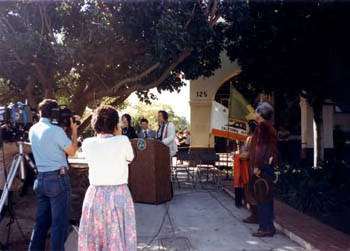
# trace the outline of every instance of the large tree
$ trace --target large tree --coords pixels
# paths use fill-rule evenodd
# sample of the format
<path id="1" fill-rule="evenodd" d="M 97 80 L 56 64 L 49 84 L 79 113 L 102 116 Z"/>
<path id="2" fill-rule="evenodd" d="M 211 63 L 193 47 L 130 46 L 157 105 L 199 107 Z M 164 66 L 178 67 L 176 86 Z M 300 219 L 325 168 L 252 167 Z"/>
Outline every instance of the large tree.
<path id="1" fill-rule="evenodd" d="M 100 103 L 104 97 L 112 97 L 115 105 L 123 102 L 131 93 L 136 91 L 141 99 L 149 99 L 148 90 L 156 86 L 160 90 L 177 90 L 185 84 L 179 74 L 184 74 L 187 79 L 193 79 L 199 76 L 210 76 L 220 65 L 220 53 L 223 49 L 223 23 L 219 21 L 222 10 L 222 2 L 217 0 L 189 1 L 97 1 L 90 0 L 86 1 L 44 2 L 0 2 L 0 9 L 0 98 L 0 103 L 5 103 L 14 99 L 29 100 L 30 105 L 35 106 L 42 97 L 56 98 L 61 102 L 68 104 L 75 112 L 82 114 L 87 105 Z"/>
<path id="2" fill-rule="evenodd" d="M 307 98 L 314 111 L 314 116 L 319 132 L 322 125 L 322 107 L 326 99 L 332 99 L 336 101 L 343 101 L 349 91 L 350 71 L 350 38 L 347 34 L 348 30 L 350 4 L 345 2 L 327 1 L 287 1 L 275 0 L 273 1 L 253 1 L 236 3 L 236 7 L 230 8 L 241 8 L 244 17 L 238 18 L 228 7 L 223 15 L 230 28 L 226 30 L 228 39 L 225 44 L 228 54 L 233 61 L 237 57 L 243 71 L 236 80 L 241 84 L 251 83 L 258 90 L 270 92 L 274 91 L 277 96 L 286 93 L 292 93 L 299 94 Z M 318 137 L 320 147 L 321 137 Z"/>

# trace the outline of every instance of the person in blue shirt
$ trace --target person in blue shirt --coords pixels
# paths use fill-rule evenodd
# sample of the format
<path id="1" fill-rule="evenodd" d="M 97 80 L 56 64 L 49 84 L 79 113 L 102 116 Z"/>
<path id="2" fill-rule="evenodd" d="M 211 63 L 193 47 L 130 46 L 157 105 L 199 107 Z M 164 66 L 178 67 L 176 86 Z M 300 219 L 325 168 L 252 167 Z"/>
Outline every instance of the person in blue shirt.
<path id="1" fill-rule="evenodd" d="M 70 180 L 67 172 L 68 166 L 66 155 L 74 156 L 78 148 L 77 139 L 77 124 L 71 120 L 72 139 L 69 139 L 64 130 L 60 127 L 51 123 L 51 113 L 53 108 L 59 108 L 58 104 L 55 100 L 49 99 L 44 99 L 39 105 L 40 121 L 31 127 L 29 133 L 29 139 L 32 146 L 32 150 L 38 171 L 38 175 L 34 185 L 34 189 L 37 201 L 37 210 L 36 221 L 32 235 L 29 250 L 45 250 L 45 244 L 48 231 L 51 226 L 50 250 L 64 250 L 64 244 L 68 234 L 71 204 L 71 193 L 72 195 Z"/>

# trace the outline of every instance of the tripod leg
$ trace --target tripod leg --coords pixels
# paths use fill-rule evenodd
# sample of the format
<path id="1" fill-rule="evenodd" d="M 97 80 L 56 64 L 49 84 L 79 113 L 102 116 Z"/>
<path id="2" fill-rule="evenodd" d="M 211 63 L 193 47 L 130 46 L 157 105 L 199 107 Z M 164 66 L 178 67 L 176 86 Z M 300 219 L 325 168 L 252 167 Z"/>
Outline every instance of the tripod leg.
<path id="1" fill-rule="evenodd" d="M 11 227 L 13 223 L 17 223 L 16 224 L 20 233 L 22 237 L 25 242 L 27 241 L 24 233 L 20 225 L 16 216 L 15 211 L 13 207 L 13 201 L 12 197 L 13 195 L 11 192 L 8 197 L 8 205 L 7 210 L 9 214 L 10 218 L 10 220 L 8 224 L 7 223 L 8 230 L 7 237 L 7 241 L 6 246 L 9 246 L 10 241 Z"/>
<path id="2" fill-rule="evenodd" d="M 21 227 L 18 221 L 17 217 L 16 216 L 15 221 L 17 226 L 19 231 L 20 231 L 20 235 L 21 234 L 24 241 L 27 242 L 27 240 L 22 228 Z"/>
<path id="3" fill-rule="evenodd" d="M 9 212 L 12 218 L 13 219 L 12 224 L 15 222 L 24 240 L 26 241 L 25 235 L 18 221 L 18 218 L 17 218 L 15 210 L 13 206 L 13 200 L 12 196 L 14 196 L 13 195 L 9 196 Z"/>
<path id="4" fill-rule="evenodd" d="M 7 199 L 8 197 L 8 203 L 7 210 L 9 213 L 10 217 L 10 221 L 7 225 L 8 229 L 7 238 L 7 242 L 6 246 L 8 246 L 10 238 L 11 226 L 16 220 L 12 206 L 11 196 L 7 196 L 9 195 L 9 191 L 11 187 L 17 171 L 19 166 L 20 166 L 22 158 L 18 153 L 13 159 L 9 173 L 5 184 L 4 187 L 0 202 L 0 211 L 1 213 Z M 19 229 L 23 237 L 24 236 L 25 237 L 23 232 L 18 223 Z"/>
<path id="5" fill-rule="evenodd" d="M 27 153 L 24 154 L 25 159 L 32 169 L 34 170 L 35 174 L 37 174 L 37 170 L 35 165 L 34 163 Z"/>
<path id="6" fill-rule="evenodd" d="M 1 212 L 3 208 L 7 198 L 9 190 L 10 190 L 12 183 L 15 177 L 17 171 L 22 159 L 20 155 L 16 155 L 13 160 L 11 166 L 10 171 L 7 178 L 6 182 L 4 186 L 2 195 L 0 201 L 0 212 Z"/>
<path id="7" fill-rule="evenodd" d="M 11 226 L 13 222 L 12 218 L 8 224 L 7 223 L 8 230 L 7 235 L 6 246 L 10 246 L 9 245 L 10 238 Z"/>

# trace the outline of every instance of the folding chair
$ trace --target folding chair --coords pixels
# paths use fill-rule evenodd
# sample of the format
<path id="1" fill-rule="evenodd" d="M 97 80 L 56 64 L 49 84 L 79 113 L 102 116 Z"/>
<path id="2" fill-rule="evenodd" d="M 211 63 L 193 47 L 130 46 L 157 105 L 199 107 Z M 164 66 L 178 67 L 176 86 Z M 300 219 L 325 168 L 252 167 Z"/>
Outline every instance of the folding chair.
<path id="1" fill-rule="evenodd" d="M 214 152 L 213 151 L 211 152 L 203 152 L 199 153 L 199 157 L 200 163 L 197 167 L 206 169 L 207 183 L 209 180 L 209 173 L 213 174 L 212 175 L 212 179 L 214 183 L 215 184 L 219 187 L 221 186 L 221 182 L 220 173 L 218 176 L 218 171 L 219 171 L 216 166 L 216 162 L 219 160 L 219 156 Z M 200 183 L 201 181 L 201 173 L 200 169 L 198 173 L 199 177 L 198 176 Z"/>
<path id="2" fill-rule="evenodd" d="M 187 175 L 187 179 L 189 182 L 191 178 L 192 187 L 194 188 L 196 185 L 195 179 L 195 175 L 193 174 L 191 174 L 190 166 L 190 162 L 195 160 L 195 155 L 191 154 L 190 154 L 187 152 L 178 152 L 176 156 L 177 160 L 183 161 L 187 161 L 189 163 L 186 165 L 177 165 L 173 165 L 173 177 L 176 182 L 177 182 L 179 189 L 180 187 L 180 182 L 178 178 L 178 174 L 181 173 L 186 173 Z"/>
<path id="3" fill-rule="evenodd" d="M 221 171 L 225 173 L 226 173 L 226 180 L 232 180 L 232 177 L 230 177 L 230 172 L 233 172 L 233 154 L 231 153 L 220 153 L 219 156 L 220 159 L 216 165 L 217 168 Z"/>

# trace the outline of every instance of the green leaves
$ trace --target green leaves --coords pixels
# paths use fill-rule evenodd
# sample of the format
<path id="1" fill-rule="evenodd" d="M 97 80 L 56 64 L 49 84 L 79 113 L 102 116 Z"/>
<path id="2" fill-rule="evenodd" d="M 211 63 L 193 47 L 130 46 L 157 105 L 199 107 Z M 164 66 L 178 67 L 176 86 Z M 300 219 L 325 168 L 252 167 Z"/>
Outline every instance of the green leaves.
<path id="1" fill-rule="evenodd" d="M 330 212 L 341 208 L 345 197 L 339 188 L 339 184 L 333 184 L 333 177 L 337 175 L 338 172 L 337 167 L 326 165 L 322 168 L 315 169 L 303 166 L 290 166 L 288 167 L 283 165 L 279 167 L 279 181 L 276 186 L 277 196 L 282 200 L 292 206 L 304 212 Z"/>
<path id="2" fill-rule="evenodd" d="M 222 11 L 222 0 L 214 10 L 214 5 L 208 6 L 195 1 L 180 0 L 182 1 L 77 1 L 26 3 L 7 5 L 1 11 L 0 28 L 0 76 L 20 92 L 19 99 L 34 95 L 31 100 L 40 99 L 47 95 L 54 96 L 66 102 L 85 105 L 94 99 L 100 100 L 106 96 L 126 96 L 135 90 L 141 93 L 140 97 L 146 97 L 148 88 L 157 87 L 159 91 L 165 90 L 178 91 L 184 84 L 181 78 L 176 78 L 177 74 L 184 73 L 186 78 L 193 79 L 203 75 L 209 77 L 221 66 L 220 55 L 224 47 L 225 36 L 224 32 L 226 23 L 217 24 L 214 18 Z M 32 93 L 32 85 L 43 90 Z M 146 71 L 158 63 L 157 67 L 151 71 Z"/>

